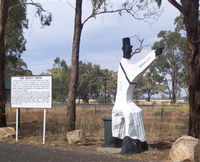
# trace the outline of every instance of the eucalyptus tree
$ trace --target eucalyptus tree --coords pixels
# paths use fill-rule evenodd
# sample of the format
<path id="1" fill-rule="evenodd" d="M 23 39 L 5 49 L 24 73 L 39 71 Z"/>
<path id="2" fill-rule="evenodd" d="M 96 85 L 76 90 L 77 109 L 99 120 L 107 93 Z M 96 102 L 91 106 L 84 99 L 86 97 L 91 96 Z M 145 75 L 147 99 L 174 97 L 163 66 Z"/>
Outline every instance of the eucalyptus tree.
<path id="1" fill-rule="evenodd" d="M 79 63 L 79 77 L 77 93 L 78 98 L 83 100 L 84 103 L 89 103 L 89 98 L 94 96 L 98 93 L 99 81 L 99 77 L 101 74 L 100 66 L 98 65 L 94 65 L 91 63 L 83 63 L 81 60 Z"/>
<path id="2" fill-rule="evenodd" d="M 107 90 L 108 98 L 110 96 L 113 101 L 115 101 L 116 94 L 117 92 L 116 93 L 117 89 L 117 72 L 112 70 L 109 71 L 109 76 L 108 77 L 109 79 L 107 83 Z"/>
<path id="3" fill-rule="evenodd" d="M 163 81 L 163 76 L 159 75 L 159 74 L 156 68 L 154 67 L 156 66 L 152 66 L 144 75 L 141 79 L 140 84 L 136 84 L 136 89 L 140 89 L 136 91 L 140 91 L 141 94 L 146 96 L 146 100 L 149 101 L 150 101 L 152 96 L 159 93 L 159 92 L 163 91 L 164 87 L 162 83 Z"/>
<path id="4" fill-rule="evenodd" d="M 14 8 L 8 12 L 8 19 L 6 27 L 5 36 L 5 53 L 6 57 L 5 68 L 5 79 L 9 79 L 13 75 L 30 75 L 33 73 L 32 72 L 28 70 L 26 63 L 20 58 L 22 52 L 26 50 L 26 40 L 24 36 L 24 29 L 28 29 L 28 20 L 26 16 L 26 7 L 24 6 L 20 6 Z M 11 0 L 7 2 L 9 2 L 9 6 L 12 6 L 19 2 L 18 0 Z"/>
<path id="5" fill-rule="evenodd" d="M 28 69 L 27 64 L 19 57 L 10 55 L 6 57 L 5 70 L 5 79 L 8 80 L 9 80 L 11 76 L 16 75 L 32 75 L 32 72 L 29 70 Z"/>
<path id="6" fill-rule="evenodd" d="M 60 102 L 64 102 L 66 101 L 66 97 L 68 92 L 67 90 L 68 90 L 69 77 L 70 67 L 68 67 L 65 60 L 61 59 L 58 57 L 57 56 L 54 60 L 53 64 L 53 68 L 52 69 L 48 69 L 48 71 L 53 77 L 53 87 L 53 100 Z"/>
<path id="7" fill-rule="evenodd" d="M 199 138 L 200 138 L 200 85 L 200 61 L 199 46 L 200 40 L 199 36 L 200 36 L 199 32 L 200 28 L 199 17 L 199 0 L 168 0 L 168 2 L 172 5 L 181 13 L 183 17 L 183 21 L 185 28 L 188 47 L 187 55 L 188 73 L 188 77 L 189 77 L 188 81 L 189 101 L 189 129 L 188 134 L 194 137 Z M 159 3 L 163 0 L 155 0 Z"/>
<path id="8" fill-rule="evenodd" d="M 51 14 L 49 12 L 46 16 L 42 13 L 45 11 L 39 3 L 34 3 L 34 1 L 30 0 L 30 2 L 27 0 L 0 0 L 0 127 L 2 127 L 6 126 L 5 102 L 5 87 L 4 83 L 5 77 L 5 70 L 6 54 L 8 54 L 20 56 L 21 52 L 25 51 L 25 40 L 22 33 L 23 32 L 23 28 L 27 28 L 28 22 L 26 18 L 26 5 L 33 5 L 37 8 L 36 15 L 38 15 L 41 21 L 42 25 L 50 25 L 51 18 Z"/>
<path id="9" fill-rule="evenodd" d="M 71 65 L 71 74 L 70 78 L 71 78 L 69 86 L 69 91 L 67 109 L 68 109 L 67 114 L 67 130 L 70 131 L 75 130 L 76 114 L 76 105 L 77 89 L 79 69 L 79 55 L 80 43 L 83 26 L 92 18 L 97 16 L 101 14 L 115 13 L 119 13 L 120 15 L 126 12 L 127 13 L 131 15 L 132 17 L 140 20 L 149 17 L 147 18 L 151 17 L 156 14 L 156 9 L 150 7 L 153 2 L 151 1 L 153 0 L 145 0 L 140 1 L 134 0 L 125 0 L 121 2 L 116 2 L 112 3 L 108 0 L 91 0 L 92 6 L 91 14 L 86 18 L 83 21 L 82 14 L 82 8 L 83 0 L 76 0 L 75 3 L 75 11 L 74 26 L 73 41 L 72 46 Z M 118 4 L 117 6 L 114 4 Z"/>
<path id="10" fill-rule="evenodd" d="M 179 95 L 181 89 L 185 82 L 185 78 L 186 74 L 185 71 L 186 63 L 185 65 L 186 57 L 186 52 L 184 47 L 186 47 L 186 38 L 182 37 L 180 33 L 176 32 L 166 31 L 162 31 L 158 34 L 158 38 L 160 38 L 159 42 L 155 42 L 153 48 L 161 47 L 165 47 L 164 54 L 162 58 L 159 58 L 157 62 L 156 63 L 156 67 L 159 75 L 160 74 L 163 78 L 164 76 L 163 82 L 166 88 L 166 89 L 165 93 L 168 94 L 171 101 L 171 103 L 176 103 L 178 95 Z"/>

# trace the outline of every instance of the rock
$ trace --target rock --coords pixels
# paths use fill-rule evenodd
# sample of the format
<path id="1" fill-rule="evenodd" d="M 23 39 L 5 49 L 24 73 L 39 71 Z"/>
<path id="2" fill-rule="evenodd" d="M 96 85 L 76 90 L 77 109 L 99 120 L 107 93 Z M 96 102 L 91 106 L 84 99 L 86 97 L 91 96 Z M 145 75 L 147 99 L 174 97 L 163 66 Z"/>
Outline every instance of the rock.
<path id="1" fill-rule="evenodd" d="M 171 150 L 170 151 L 170 157 L 173 162 L 180 162 L 187 161 L 196 162 L 200 162 L 200 140 L 190 136 L 184 136 L 179 138 L 178 138 L 172 146 Z"/>
<path id="2" fill-rule="evenodd" d="M 85 145 L 86 144 L 86 140 L 85 133 L 84 134 L 83 130 L 76 130 L 72 131 L 66 133 L 68 143 L 71 145 L 81 144 Z"/>
<path id="3" fill-rule="evenodd" d="M 15 129 L 11 127 L 3 127 L 1 128 L 0 129 L 0 140 L 8 138 L 13 136 L 14 134 L 15 136 Z"/>

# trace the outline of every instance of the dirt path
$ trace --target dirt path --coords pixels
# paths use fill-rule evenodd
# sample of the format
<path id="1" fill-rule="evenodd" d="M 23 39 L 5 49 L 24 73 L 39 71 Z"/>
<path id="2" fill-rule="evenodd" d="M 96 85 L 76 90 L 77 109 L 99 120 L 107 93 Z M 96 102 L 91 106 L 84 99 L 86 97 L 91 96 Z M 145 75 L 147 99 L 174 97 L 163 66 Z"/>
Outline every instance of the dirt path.
<path id="1" fill-rule="evenodd" d="M 116 156 L 107 154 L 99 153 L 95 153 L 79 151 L 60 150 L 60 149 L 49 147 L 36 146 L 30 145 L 16 144 L 0 143 L 0 161 L 3 162 L 114 162 L 136 162 L 136 161 L 128 159 L 122 159 Z"/>

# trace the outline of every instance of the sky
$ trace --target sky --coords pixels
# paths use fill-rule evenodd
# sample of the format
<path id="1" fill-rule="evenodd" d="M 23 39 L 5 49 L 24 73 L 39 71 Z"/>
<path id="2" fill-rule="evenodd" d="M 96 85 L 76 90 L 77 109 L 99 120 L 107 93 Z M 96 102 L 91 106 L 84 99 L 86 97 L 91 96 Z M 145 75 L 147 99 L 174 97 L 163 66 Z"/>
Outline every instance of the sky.
<path id="1" fill-rule="evenodd" d="M 81 41 L 80 52 L 80 60 L 99 65 L 103 69 L 107 68 L 108 69 L 117 71 L 119 62 L 122 56 L 122 38 L 127 37 L 131 37 L 131 44 L 133 45 L 133 49 L 137 48 L 139 45 L 135 35 L 141 39 L 145 39 L 143 45 L 147 45 L 138 56 L 138 59 L 146 55 L 151 49 L 151 47 L 156 40 L 158 40 L 157 35 L 161 30 L 174 30 L 174 18 L 178 16 L 179 12 L 171 5 L 166 1 L 164 1 L 160 10 L 160 16 L 153 20 L 147 20 L 149 23 L 142 21 L 136 20 L 129 15 L 125 14 L 121 16 L 118 14 L 104 14 L 91 19 L 84 25 Z M 42 28 L 37 17 L 34 16 L 35 10 L 34 6 L 28 6 L 29 28 L 25 32 L 25 37 L 27 41 L 26 50 L 22 55 L 22 59 L 27 63 L 28 69 L 32 71 L 34 75 L 38 75 L 52 68 L 54 59 L 58 57 L 65 60 L 69 66 L 71 63 L 71 49 L 73 36 L 74 8 L 74 0 L 36 0 L 41 3 L 44 9 L 52 13 L 53 20 L 52 21 L 51 26 Z M 83 21 L 91 12 L 90 0 L 84 0 L 83 13 Z M 115 5 L 119 0 L 115 0 Z"/>

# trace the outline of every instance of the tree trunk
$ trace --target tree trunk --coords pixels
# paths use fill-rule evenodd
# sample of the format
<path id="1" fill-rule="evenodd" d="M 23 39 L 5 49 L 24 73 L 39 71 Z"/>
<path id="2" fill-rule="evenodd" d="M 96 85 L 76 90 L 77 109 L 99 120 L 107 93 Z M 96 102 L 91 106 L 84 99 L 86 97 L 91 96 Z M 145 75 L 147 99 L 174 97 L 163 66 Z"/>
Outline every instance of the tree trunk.
<path id="1" fill-rule="evenodd" d="M 188 45 L 189 49 L 188 53 L 189 83 L 188 82 L 189 88 L 189 131 L 188 133 L 189 135 L 200 139 L 200 61 L 199 46 L 199 42 L 195 42 L 198 40 L 198 35 L 199 13 L 199 0 L 193 0 L 187 1 L 183 0 L 181 1 L 184 11 L 184 21 L 186 28 Z"/>
<path id="2" fill-rule="evenodd" d="M 149 103 L 151 99 L 151 90 L 148 90 L 147 95 L 147 99 L 146 99 Z"/>
<path id="3" fill-rule="evenodd" d="M 175 104 L 177 101 L 177 86 L 175 86 L 175 79 L 172 79 L 172 93 L 171 104 Z"/>
<path id="4" fill-rule="evenodd" d="M 4 75 L 5 63 L 5 43 L 4 45 L 5 39 L 5 31 L 7 18 L 8 8 L 8 0 L 0 0 L 0 127 L 4 127 L 6 126 L 6 122 L 5 105 L 5 95 L 6 97 L 4 81 L 5 79 Z"/>
<path id="5" fill-rule="evenodd" d="M 75 18 L 74 23 L 74 31 L 72 49 L 71 68 L 71 74 L 69 86 L 68 102 L 67 107 L 68 111 L 67 112 L 67 130 L 70 131 L 75 130 L 76 122 L 76 104 L 77 88 L 79 69 L 79 55 L 80 41 L 82 29 L 82 25 L 83 26 L 81 21 L 82 17 L 82 0 L 76 0 Z"/>

